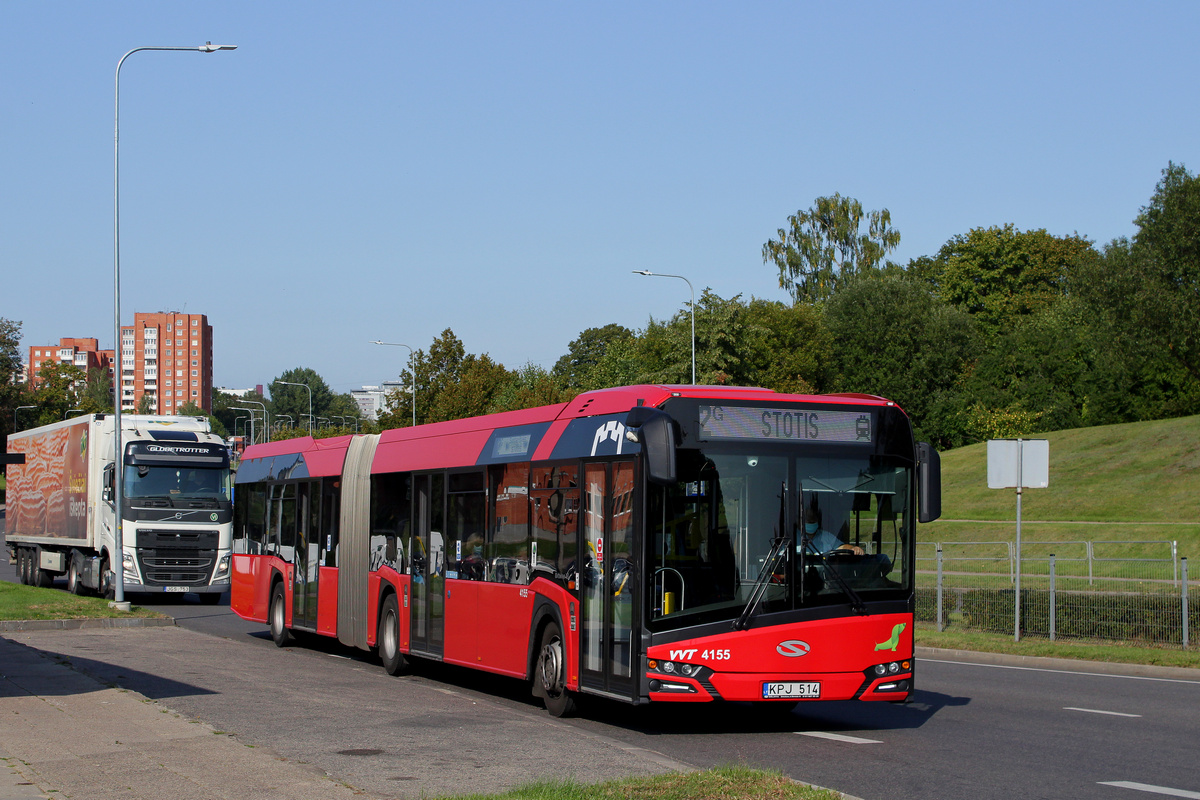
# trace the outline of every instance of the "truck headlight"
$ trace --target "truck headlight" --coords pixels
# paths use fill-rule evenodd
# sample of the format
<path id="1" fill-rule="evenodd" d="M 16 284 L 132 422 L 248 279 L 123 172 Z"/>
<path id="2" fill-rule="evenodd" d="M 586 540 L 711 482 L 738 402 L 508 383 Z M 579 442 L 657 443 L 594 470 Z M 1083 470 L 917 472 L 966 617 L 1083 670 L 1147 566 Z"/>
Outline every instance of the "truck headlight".
<path id="1" fill-rule="evenodd" d="M 222 578 L 227 578 L 230 570 L 231 554 L 227 554 L 222 556 L 218 563 L 214 573 L 213 580 L 215 581 Z"/>

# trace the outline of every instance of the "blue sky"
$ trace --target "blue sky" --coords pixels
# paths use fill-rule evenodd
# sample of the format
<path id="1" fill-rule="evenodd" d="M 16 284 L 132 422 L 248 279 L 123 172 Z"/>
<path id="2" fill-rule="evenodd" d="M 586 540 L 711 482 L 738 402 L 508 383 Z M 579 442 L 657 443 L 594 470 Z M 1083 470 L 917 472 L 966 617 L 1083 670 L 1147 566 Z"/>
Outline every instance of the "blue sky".
<path id="1" fill-rule="evenodd" d="M 686 2 L 526 3 L 278 2 L 1 2 L 0 13 L 0 316 L 23 321 L 24 345 L 56 343 L 61 336 L 94 336 L 113 346 L 113 72 L 122 53 L 146 45 L 237 44 L 233 53 L 143 52 L 130 56 L 121 71 L 121 252 L 123 312 L 173 310 L 207 314 L 215 332 L 215 382 L 232 388 L 264 383 L 293 367 L 312 367 L 338 392 L 390 378 L 404 366 L 407 351 L 368 344 L 377 338 L 424 348 L 449 326 L 472 352 L 485 352 L 512 369 L 530 362 L 549 368 L 584 328 L 615 322 L 636 329 L 684 309 L 688 296 L 682 281 L 633 276 L 632 269 L 681 274 L 723 296 L 787 299 L 759 251 L 790 215 L 835 192 L 858 198 L 867 209 L 888 208 L 903 240 L 891 258 L 905 264 L 973 227 L 1008 224 L 1105 241 L 1134 233 L 1132 222 L 1169 160 L 1200 169 L 1198 3 L 922 3 Z"/>

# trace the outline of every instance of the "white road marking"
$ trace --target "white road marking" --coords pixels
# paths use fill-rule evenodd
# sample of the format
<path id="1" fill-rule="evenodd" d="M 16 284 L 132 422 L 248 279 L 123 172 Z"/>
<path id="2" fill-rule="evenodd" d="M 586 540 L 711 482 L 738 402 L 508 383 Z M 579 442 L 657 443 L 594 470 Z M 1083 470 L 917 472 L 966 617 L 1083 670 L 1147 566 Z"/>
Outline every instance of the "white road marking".
<path id="1" fill-rule="evenodd" d="M 1084 708 L 1072 707 L 1064 707 L 1064 710 L 1076 711 L 1090 713 L 1124 717 L 1139 718 L 1143 715 L 1128 713 Z"/>
<path id="2" fill-rule="evenodd" d="M 1066 670 L 998 664 L 992 664 L 928 658 L 922 658 L 921 661 L 927 663 L 940 663 L 956 665 L 1052 673 L 1080 676 L 1110 678 L 1118 678 L 1122 679 L 1200 685 L 1200 681 L 1183 679 L 1142 676 L 1121 675 L 1105 673 Z"/>
<path id="3" fill-rule="evenodd" d="M 812 737 L 853 744 L 868 744 L 883 743 L 879 740 L 875 740 L 855 737 L 835 733 L 816 731 L 807 731 L 805 732 L 796 732 L 797 734 Z"/>
<path id="4" fill-rule="evenodd" d="M 1113 782 L 1098 782 L 1102 785 L 1131 789 L 1151 793 L 1182 798 L 1190 798 L 1194 800 L 1200 800 L 1200 792 L 1151 785 L 1127 781 L 1117 781 Z"/>

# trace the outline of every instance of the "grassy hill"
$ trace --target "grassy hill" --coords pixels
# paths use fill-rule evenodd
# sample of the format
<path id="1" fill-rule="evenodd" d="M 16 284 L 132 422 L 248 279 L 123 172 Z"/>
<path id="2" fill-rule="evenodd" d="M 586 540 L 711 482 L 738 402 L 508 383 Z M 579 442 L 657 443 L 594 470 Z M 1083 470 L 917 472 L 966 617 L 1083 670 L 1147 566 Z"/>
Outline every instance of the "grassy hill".
<path id="1" fill-rule="evenodd" d="M 1068 430 L 1036 435 L 1049 441 L 1049 488 L 1024 490 L 1022 500 L 1022 538 L 1042 541 L 1125 540 L 1178 540 L 1180 554 L 1200 562 L 1200 416 Z M 1011 541 L 1015 532 L 1016 502 L 1015 489 L 987 489 L 987 444 L 982 443 L 942 453 L 943 519 L 920 527 L 922 541 Z"/>

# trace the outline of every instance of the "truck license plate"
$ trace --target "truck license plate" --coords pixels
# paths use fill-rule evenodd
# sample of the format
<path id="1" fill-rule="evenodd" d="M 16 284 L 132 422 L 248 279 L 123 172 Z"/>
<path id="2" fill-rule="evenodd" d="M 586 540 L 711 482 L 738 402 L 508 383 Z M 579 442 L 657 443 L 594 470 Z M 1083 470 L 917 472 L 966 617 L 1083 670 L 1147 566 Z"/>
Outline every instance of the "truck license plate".
<path id="1" fill-rule="evenodd" d="M 763 699 L 818 699 L 820 695 L 820 682 L 814 681 L 810 682 L 772 682 L 762 683 Z"/>
<path id="2" fill-rule="evenodd" d="M 190 591 L 189 587 L 183 586 L 164 586 L 164 592 L 185 593 Z"/>

